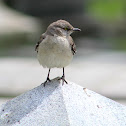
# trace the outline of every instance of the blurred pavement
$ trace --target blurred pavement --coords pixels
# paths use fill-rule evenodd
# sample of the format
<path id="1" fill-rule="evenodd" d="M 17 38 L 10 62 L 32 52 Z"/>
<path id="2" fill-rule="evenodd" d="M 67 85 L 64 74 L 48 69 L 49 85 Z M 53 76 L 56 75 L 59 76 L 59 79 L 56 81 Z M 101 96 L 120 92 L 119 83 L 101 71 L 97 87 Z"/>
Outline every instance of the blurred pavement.
<path id="1" fill-rule="evenodd" d="M 6 34 L 11 34 L 19 32 L 20 34 L 20 32 L 23 33 L 28 32 L 26 33 L 38 32 L 39 29 L 40 31 L 40 24 L 38 24 L 39 22 L 37 19 L 31 16 L 27 16 L 22 13 L 20 13 L 10 8 L 5 5 L 4 4 L 1 0 L 0 3 L 0 35 L 3 34 L 1 35 Z"/>
<path id="2" fill-rule="evenodd" d="M 77 54 L 75 56 L 72 63 L 67 67 L 66 66 L 65 71 L 66 79 L 68 80 L 76 83 L 91 90 L 118 101 L 118 99 L 121 103 L 126 104 L 126 84 L 125 86 L 126 80 L 126 53 L 124 52 L 119 52 L 107 50 L 87 50 L 79 49 Z M 33 88 L 39 85 L 43 82 L 44 82 L 47 76 L 48 69 L 45 69 L 40 66 L 37 60 L 37 58 L 26 58 L 28 57 L 20 58 L 12 57 L 9 57 L 5 58 L 0 58 L 0 71 L 1 69 L 0 76 L 0 95 L 5 97 L 6 96 L 11 96 L 13 97 Z M 52 69 L 51 72 L 50 77 L 51 79 L 62 75 L 62 69 Z"/>

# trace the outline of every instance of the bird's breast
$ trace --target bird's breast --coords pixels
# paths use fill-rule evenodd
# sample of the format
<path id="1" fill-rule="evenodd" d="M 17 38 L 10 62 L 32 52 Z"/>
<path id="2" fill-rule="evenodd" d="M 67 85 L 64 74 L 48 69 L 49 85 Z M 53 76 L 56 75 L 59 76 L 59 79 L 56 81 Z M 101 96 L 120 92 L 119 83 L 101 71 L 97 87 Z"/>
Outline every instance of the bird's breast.
<path id="1" fill-rule="evenodd" d="M 43 41 L 40 45 L 40 50 L 42 51 L 43 49 L 44 52 L 59 53 L 65 53 L 63 54 L 67 53 L 71 53 L 71 48 L 69 43 L 67 39 L 68 38 L 62 37 L 56 37 L 50 36 L 52 37 L 49 37 Z"/>
<path id="2" fill-rule="evenodd" d="M 65 37 L 56 37 L 50 36 L 52 37 L 49 37 L 45 39 L 44 40 L 44 41 L 40 43 L 38 51 L 38 59 L 40 63 L 41 65 L 42 63 L 42 66 L 50 68 L 57 67 L 64 67 L 68 65 L 71 61 L 73 57 L 73 56 L 70 45 L 68 41 Z"/>

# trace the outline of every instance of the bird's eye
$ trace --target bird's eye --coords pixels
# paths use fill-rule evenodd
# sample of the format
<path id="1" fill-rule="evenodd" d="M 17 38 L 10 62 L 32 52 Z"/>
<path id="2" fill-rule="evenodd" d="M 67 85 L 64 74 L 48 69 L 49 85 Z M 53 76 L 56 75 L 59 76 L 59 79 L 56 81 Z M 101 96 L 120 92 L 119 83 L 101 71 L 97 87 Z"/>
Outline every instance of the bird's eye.
<path id="1" fill-rule="evenodd" d="M 70 29 L 66 27 L 65 29 L 64 27 L 64 30 L 69 31 Z"/>

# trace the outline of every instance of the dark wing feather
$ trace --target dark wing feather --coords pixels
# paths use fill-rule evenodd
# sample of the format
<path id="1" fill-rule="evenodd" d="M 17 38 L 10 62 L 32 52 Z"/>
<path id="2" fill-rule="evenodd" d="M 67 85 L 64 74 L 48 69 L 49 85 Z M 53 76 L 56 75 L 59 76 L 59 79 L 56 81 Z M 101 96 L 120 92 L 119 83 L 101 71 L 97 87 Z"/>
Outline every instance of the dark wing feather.
<path id="1" fill-rule="evenodd" d="M 76 54 L 76 46 L 71 36 L 69 36 L 69 39 L 68 37 L 70 44 L 72 53 L 74 54 L 72 55 Z"/>
<path id="2" fill-rule="evenodd" d="M 40 36 L 40 40 L 36 43 L 35 50 L 35 52 L 36 50 L 38 54 L 38 49 L 39 45 L 43 40 L 44 38 L 45 40 L 45 34 L 43 34 Z"/>

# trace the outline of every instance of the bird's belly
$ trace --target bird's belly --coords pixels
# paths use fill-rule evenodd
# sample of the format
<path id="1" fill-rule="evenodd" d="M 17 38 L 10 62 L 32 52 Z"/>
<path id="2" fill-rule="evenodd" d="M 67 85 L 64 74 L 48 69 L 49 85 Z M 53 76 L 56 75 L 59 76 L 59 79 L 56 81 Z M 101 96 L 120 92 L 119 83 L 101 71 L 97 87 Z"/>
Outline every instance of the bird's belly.
<path id="1" fill-rule="evenodd" d="M 39 62 L 43 67 L 52 68 L 56 67 L 58 68 L 62 68 L 68 65 L 71 61 L 73 57 L 69 43 L 66 40 L 64 43 L 60 41 L 59 42 L 47 43 L 42 43 L 39 48 L 38 55 L 37 55 Z"/>

